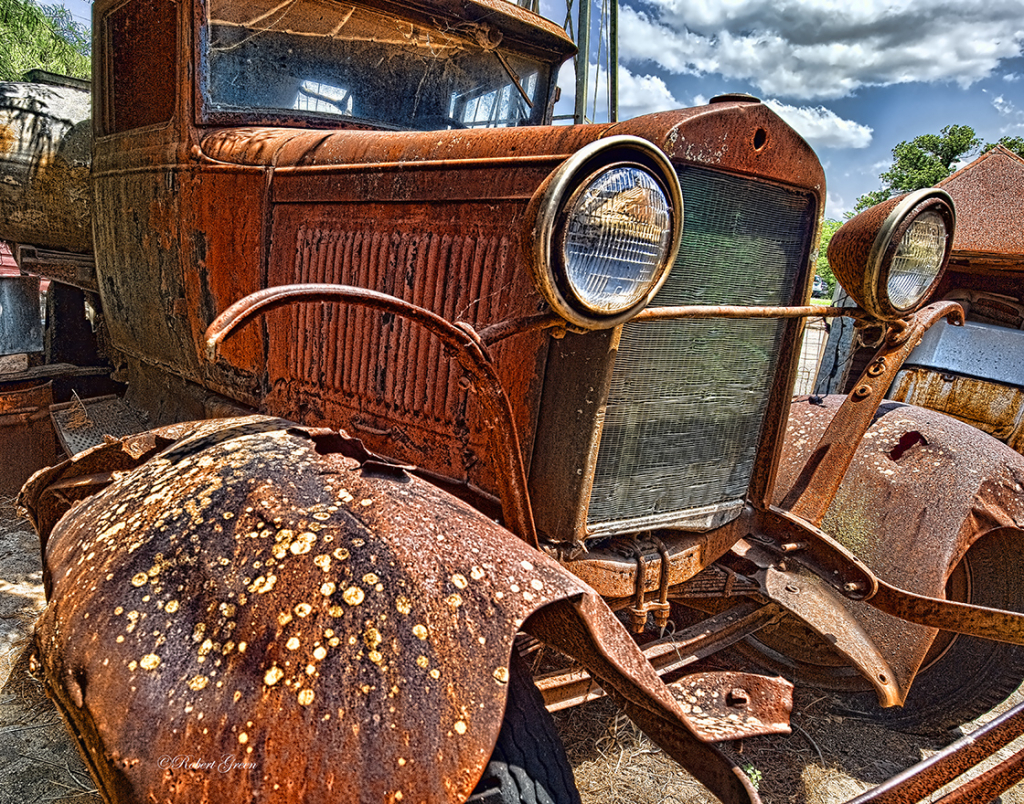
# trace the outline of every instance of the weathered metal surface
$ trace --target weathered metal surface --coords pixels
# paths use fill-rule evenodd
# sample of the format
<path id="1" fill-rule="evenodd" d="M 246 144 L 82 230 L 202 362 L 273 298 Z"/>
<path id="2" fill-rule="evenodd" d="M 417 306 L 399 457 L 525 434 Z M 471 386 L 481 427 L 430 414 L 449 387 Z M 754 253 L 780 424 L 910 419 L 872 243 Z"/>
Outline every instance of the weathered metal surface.
<path id="1" fill-rule="evenodd" d="M 731 671 L 718 671 L 695 674 L 676 681 L 671 686 L 684 711 L 688 713 L 699 737 L 708 742 L 716 742 L 768 734 L 790 734 L 789 716 L 792 710 L 793 685 L 784 679 Z"/>
<path id="2" fill-rule="evenodd" d="M 33 473 L 56 460 L 56 444 L 49 418 L 49 407 L 52 402 L 52 383 L 45 383 L 0 392 L 0 463 L 4 468 L 0 481 L 0 494 L 13 495 Z"/>
<path id="3" fill-rule="evenodd" d="M 954 251 L 982 258 L 1003 257 L 1019 265 L 1020 256 L 1024 254 L 1024 234 L 1019 223 L 1024 213 L 1024 160 L 1000 144 L 938 184 L 950 194 L 957 205 L 958 226 L 953 245 Z"/>
<path id="4" fill-rule="evenodd" d="M 899 327 L 889 330 L 886 343 L 858 381 L 817 445 L 810 460 L 784 498 L 780 507 L 815 525 L 820 525 L 829 507 L 862 439 L 897 372 L 925 332 L 934 322 L 943 317 L 963 321 L 962 309 L 954 302 L 937 302 L 923 309 Z"/>
<path id="5" fill-rule="evenodd" d="M 91 253 L 83 254 L 39 248 L 35 246 L 18 244 L 17 259 L 19 267 L 24 273 L 44 276 L 61 283 L 94 293 L 99 292 L 96 278 L 94 258 Z"/>
<path id="6" fill-rule="evenodd" d="M 689 717 L 666 687 L 657 680 L 656 672 L 616 620 L 598 616 L 605 605 L 596 595 L 563 600 L 536 612 L 524 625 L 524 630 L 581 662 L 622 709 L 645 733 L 691 773 L 725 804 L 739 804 L 761 801 L 745 773 L 713 745 L 700 740 Z"/>
<path id="7" fill-rule="evenodd" d="M 39 282 L 37 277 L 3 276 L 0 279 L 0 356 L 27 353 L 43 351 L 43 331 L 40 307 Z"/>
<path id="8" fill-rule="evenodd" d="M 269 288 L 239 301 L 219 316 L 209 327 L 206 334 L 207 354 L 211 360 L 215 359 L 220 344 L 235 329 L 259 313 L 299 302 L 336 301 L 407 319 L 424 328 L 440 341 L 443 348 L 462 368 L 486 412 L 483 424 L 492 440 L 491 458 L 500 467 L 497 472 L 504 512 L 512 530 L 533 547 L 539 546 L 531 509 L 521 449 L 509 399 L 495 373 L 492 360 L 474 329 L 468 324 L 453 324 L 430 311 L 391 296 L 365 289 L 337 285 L 307 284 Z"/>
<path id="9" fill-rule="evenodd" d="M 89 181 L 91 154 L 90 98 L 86 83 L 0 83 L 0 239 L 72 251 L 87 251 L 91 246 L 91 191 Z"/>
<path id="10" fill-rule="evenodd" d="M 889 392 L 890 399 L 939 411 L 972 425 L 1005 443 L 1019 453 L 1024 454 L 1024 390 L 967 377 L 925 369 L 909 368 L 900 372 Z"/>
<path id="11" fill-rule="evenodd" d="M 913 804 L 952 781 L 1024 733 L 1024 704 L 1019 704 L 972 733 L 965 735 L 940 751 L 875 788 L 851 800 L 846 804 Z M 958 799 L 968 802 L 988 802 L 1020 778 L 1024 756 L 1019 752 L 992 770 L 999 774 L 998 783 L 992 784 L 992 777 L 979 777 L 980 781 L 963 783 L 960 789 L 968 795 L 964 799 L 944 798 L 938 800 L 947 803 Z"/>
<path id="12" fill-rule="evenodd" d="M 1024 524 L 1024 458 L 994 440 L 979 438 L 976 430 L 939 413 L 886 401 L 857 445 L 854 457 L 822 521 L 821 530 L 864 563 L 879 580 L 905 591 L 933 599 L 943 597 L 948 574 L 976 540 L 998 528 L 1021 529 Z M 904 695 L 931 642 L 936 630 L 893 619 L 865 604 L 849 600 L 841 603 L 857 620 L 888 661 Z M 797 480 L 844 400 L 832 395 L 815 404 L 805 399 L 794 403 L 778 485 L 779 498 Z"/>
<path id="13" fill-rule="evenodd" d="M 104 796 L 112 802 L 159 801 L 464 801 L 484 767 L 499 727 L 514 632 L 535 612 L 532 630 L 579 657 L 648 732 L 678 757 L 699 762 L 698 775 L 727 801 L 757 801 L 745 776 L 698 739 L 686 714 L 599 597 L 555 563 L 462 503 L 366 452 L 358 441 L 330 431 L 300 428 L 282 420 L 252 417 L 178 426 L 100 447 L 39 476 L 27 488 L 23 500 L 38 522 L 66 490 L 110 485 L 81 502 L 44 540 L 50 604 L 37 626 L 36 641 L 47 684 L 80 743 Z M 146 460 L 134 470 L 88 475 L 97 464 Z"/>
<path id="14" fill-rule="evenodd" d="M 197 425 L 138 469 L 121 475 L 54 528 L 46 546 L 46 564 L 53 583 L 49 606 L 37 628 L 37 644 L 49 685 L 79 738 L 108 800 L 244 801 L 462 801 L 483 769 L 500 724 L 509 653 L 516 628 L 533 610 L 563 596 L 593 594 L 567 573 L 468 507 L 394 467 L 348 457 L 365 454 L 356 442 L 339 435 L 300 430 L 284 421 L 258 417 Z M 230 761 L 223 774 L 202 765 Z M 176 767 L 174 758 L 187 755 L 197 762 Z"/>
<path id="15" fill-rule="evenodd" d="M 907 359 L 905 364 L 963 375 L 1013 386 L 1024 387 L 1024 362 L 1018 358 L 1024 350 L 1024 331 L 988 324 L 966 321 L 960 326 L 954 326 L 938 321 L 922 338 L 920 343 Z"/>
<path id="16" fill-rule="evenodd" d="M 781 616 L 781 609 L 774 604 L 762 605 L 742 602 L 720 614 L 710 617 L 691 627 L 643 645 L 643 654 L 660 676 L 678 670 L 712 654 L 777 621 Z M 579 668 L 543 674 L 535 678 L 548 710 L 553 712 L 602 697 L 607 693 L 588 671 Z M 714 739 L 730 739 L 722 736 Z"/>

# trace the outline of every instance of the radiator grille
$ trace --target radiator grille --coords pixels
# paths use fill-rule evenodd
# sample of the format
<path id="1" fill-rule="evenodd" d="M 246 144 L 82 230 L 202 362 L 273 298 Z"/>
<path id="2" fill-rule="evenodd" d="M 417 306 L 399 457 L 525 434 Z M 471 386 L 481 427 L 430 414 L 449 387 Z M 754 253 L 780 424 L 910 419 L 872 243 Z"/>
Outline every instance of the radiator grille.
<path id="1" fill-rule="evenodd" d="M 758 439 L 777 363 L 784 322 L 780 320 L 719 320 L 714 319 L 626 324 L 616 358 L 588 513 L 588 528 L 592 533 L 615 532 L 636 524 L 665 525 L 685 518 L 685 512 L 742 501 L 750 480 Z M 678 170 L 686 204 L 683 242 L 671 275 L 652 305 L 696 304 L 784 305 L 792 303 L 813 230 L 813 196 L 701 168 L 685 168 Z"/>
<path id="2" fill-rule="evenodd" d="M 458 384 L 459 369 L 444 355 L 438 342 L 421 327 L 375 312 L 338 306 L 295 305 L 289 309 L 287 360 L 288 372 L 310 393 L 351 400 L 363 412 L 384 416 L 431 421 L 448 429 L 455 426 L 463 419 L 466 393 Z M 325 282 L 372 288 L 410 301 L 454 321 L 487 322 L 506 305 L 510 289 L 508 239 L 501 236 L 440 234 L 425 232 L 381 232 L 300 227 L 297 234 L 294 282 Z"/>

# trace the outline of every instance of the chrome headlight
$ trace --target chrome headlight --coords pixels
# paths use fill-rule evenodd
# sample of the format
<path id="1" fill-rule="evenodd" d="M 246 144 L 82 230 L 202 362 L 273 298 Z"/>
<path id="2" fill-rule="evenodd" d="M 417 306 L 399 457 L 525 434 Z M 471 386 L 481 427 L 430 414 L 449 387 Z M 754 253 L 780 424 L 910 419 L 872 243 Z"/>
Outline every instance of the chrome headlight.
<path id="1" fill-rule="evenodd" d="M 594 143 L 576 153 L 551 176 L 539 193 L 534 274 L 539 289 L 554 310 L 571 323 L 590 329 L 609 328 L 629 319 L 649 302 L 667 278 L 682 231 L 682 199 L 677 178 L 668 158 L 652 144 L 635 137 L 616 137 Z"/>
<path id="2" fill-rule="evenodd" d="M 845 224 L 833 236 L 828 253 L 829 262 L 840 283 L 862 308 L 878 319 L 891 320 L 911 314 L 926 301 L 940 280 L 951 250 L 955 226 L 955 212 L 951 197 L 943 190 L 928 187 L 884 202 L 868 209 Z"/>

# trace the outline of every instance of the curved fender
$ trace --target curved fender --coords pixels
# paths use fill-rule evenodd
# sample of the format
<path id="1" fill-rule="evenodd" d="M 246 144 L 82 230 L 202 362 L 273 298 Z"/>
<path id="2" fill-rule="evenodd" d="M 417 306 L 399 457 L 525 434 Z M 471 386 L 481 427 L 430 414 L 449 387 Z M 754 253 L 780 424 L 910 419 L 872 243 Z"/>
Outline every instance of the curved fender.
<path id="1" fill-rule="evenodd" d="M 820 528 L 845 546 L 883 580 L 906 590 L 933 597 L 943 597 L 948 575 L 972 544 L 988 532 L 1003 527 L 1024 528 L 1024 457 L 982 432 L 944 414 L 896 402 L 884 402 L 865 435 Z M 895 619 L 862 603 L 843 601 L 891 664 L 903 698 L 937 631 Z M 825 396 L 819 406 L 801 398 L 792 407 L 775 494 L 776 505 L 784 498 L 845 397 Z"/>
<path id="2" fill-rule="evenodd" d="M 482 773 L 500 729 L 514 634 L 530 615 L 559 601 L 583 607 L 594 632 L 622 627 L 593 591 L 548 558 L 468 506 L 394 466 L 375 460 L 354 439 L 261 416 L 198 424 L 135 470 L 115 476 L 108 488 L 81 502 L 54 527 L 45 547 L 45 562 L 53 586 L 50 601 L 37 626 L 36 642 L 48 687 L 71 725 L 106 799 L 115 802 L 461 802 Z M 684 743 L 694 742 L 676 705 L 655 695 L 648 707 L 672 711 Z M 738 792 L 733 800 L 757 800 L 728 779 Z M 632 687 L 663 686 L 655 677 Z"/>

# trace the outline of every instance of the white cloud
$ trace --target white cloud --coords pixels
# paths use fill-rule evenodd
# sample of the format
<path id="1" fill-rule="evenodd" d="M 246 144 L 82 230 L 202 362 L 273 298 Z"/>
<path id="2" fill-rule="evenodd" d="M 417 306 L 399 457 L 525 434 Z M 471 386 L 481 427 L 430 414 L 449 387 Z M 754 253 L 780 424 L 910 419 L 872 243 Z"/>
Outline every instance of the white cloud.
<path id="1" fill-rule="evenodd" d="M 814 107 L 805 106 L 799 107 L 788 105 L 769 98 L 764 103 L 771 108 L 801 135 L 814 148 L 866 148 L 871 144 L 873 129 L 853 121 L 841 118 L 830 110 L 822 106 Z"/>
<path id="2" fill-rule="evenodd" d="M 992 105 L 1001 116 L 1011 116 L 1018 112 L 1017 111 L 1013 103 L 1006 100 L 1001 95 L 992 100 Z"/>
<path id="3" fill-rule="evenodd" d="M 845 97 L 861 87 L 913 82 L 955 82 L 964 88 L 993 73 L 1002 59 L 1020 56 L 1024 37 L 1024 21 L 1019 0 L 944 0 L 925 4 L 912 0 L 754 0 L 633 0 L 644 7 L 623 6 L 620 13 L 620 57 L 628 64 L 653 63 L 675 74 L 719 73 L 727 77 L 751 81 L 765 94 L 806 100 Z"/>
<path id="4" fill-rule="evenodd" d="M 1019 81 L 1022 77 L 1022 75 L 1018 73 L 1007 73 L 1002 76 L 1003 80 L 1007 82 L 1014 82 Z"/>

